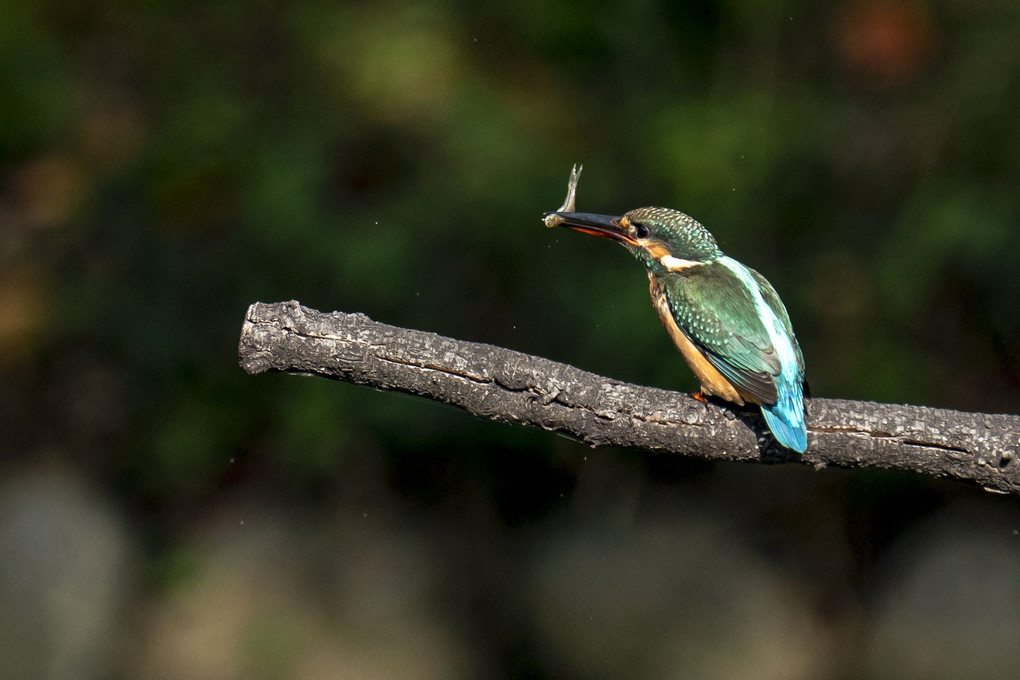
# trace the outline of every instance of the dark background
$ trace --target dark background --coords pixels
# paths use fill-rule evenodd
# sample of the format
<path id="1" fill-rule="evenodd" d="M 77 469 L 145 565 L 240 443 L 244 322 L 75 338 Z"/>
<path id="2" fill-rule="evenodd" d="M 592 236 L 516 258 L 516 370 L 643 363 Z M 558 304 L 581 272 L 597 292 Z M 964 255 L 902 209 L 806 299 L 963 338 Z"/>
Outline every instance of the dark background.
<path id="1" fill-rule="evenodd" d="M 584 162 L 578 208 L 614 214 L 647 204 L 681 208 L 709 226 L 726 252 L 767 275 L 785 300 L 804 350 L 812 392 L 824 396 L 1009 413 L 1020 410 L 1020 190 L 1020 5 L 1015 0 L 712 2 L 227 2 L 54 0 L 0 4 L 0 678 L 1012 678 L 1020 664 L 1020 514 L 1016 500 L 953 482 L 882 472 L 711 464 L 631 450 L 594 450 L 552 433 L 483 422 L 434 403 L 318 379 L 246 375 L 237 367 L 236 338 L 248 303 L 294 299 L 323 310 L 362 311 L 377 320 L 525 351 L 640 384 L 691 391 L 696 384 L 656 320 L 640 265 L 609 243 L 541 225 L 541 213 L 559 206 L 572 163 Z"/>

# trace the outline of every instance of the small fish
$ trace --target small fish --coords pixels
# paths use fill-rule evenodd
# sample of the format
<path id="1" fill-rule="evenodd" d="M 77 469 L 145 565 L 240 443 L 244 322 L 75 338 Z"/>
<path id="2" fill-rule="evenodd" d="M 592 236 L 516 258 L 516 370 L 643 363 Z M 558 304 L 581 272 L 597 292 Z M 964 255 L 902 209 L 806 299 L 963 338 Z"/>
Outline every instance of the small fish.
<path id="1" fill-rule="evenodd" d="M 563 203 L 555 212 L 547 214 L 544 219 L 545 226 L 551 228 L 562 225 L 564 221 L 562 217 L 556 213 L 571 212 L 575 212 L 576 196 L 577 184 L 584 165 L 575 164 L 572 169 L 568 183 L 568 190 Z"/>

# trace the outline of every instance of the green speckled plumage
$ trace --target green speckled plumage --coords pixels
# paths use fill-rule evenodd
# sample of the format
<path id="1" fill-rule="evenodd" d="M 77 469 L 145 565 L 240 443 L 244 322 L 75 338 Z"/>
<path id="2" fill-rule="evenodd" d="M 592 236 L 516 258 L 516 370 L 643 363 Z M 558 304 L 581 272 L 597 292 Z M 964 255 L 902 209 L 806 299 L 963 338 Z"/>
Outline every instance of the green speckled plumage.
<path id="1" fill-rule="evenodd" d="M 693 342 L 703 350 L 708 361 L 739 389 L 766 403 L 774 403 L 778 398 L 775 380 L 781 369 L 780 362 L 751 296 L 743 285 L 720 263 L 708 263 L 681 273 L 667 272 L 656 277 L 665 293 L 671 311 L 678 324 Z"/>
<path id="2" fill-rule="evenodd" d="M 627 212 L 625 217 L 633 223 L 668 224 L 671 236 L 671 254 L 682 259 L 705 261 L 723 255 L 715 239 L 705 227 L 688 215 L 672 209 L 657 207 L 644 207 Z M 649 257 L 645 249 L 635 246 L 628 246 L 629 250 L 649 268 L 662 268 L 657 261 Z"/>

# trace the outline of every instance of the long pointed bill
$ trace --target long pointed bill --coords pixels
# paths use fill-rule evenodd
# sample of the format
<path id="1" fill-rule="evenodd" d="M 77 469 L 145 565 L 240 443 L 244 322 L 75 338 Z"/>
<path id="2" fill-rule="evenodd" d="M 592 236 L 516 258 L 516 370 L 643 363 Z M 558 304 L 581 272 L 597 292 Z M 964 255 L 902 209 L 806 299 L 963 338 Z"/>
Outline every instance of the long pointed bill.
<path id="1" fill-rule="evenodd" d="M 570 229 L 584 233 L 611 239 L 631 245 L 638 245 L 629 232 L 626 218 L 615 216 L 576 212 L 550 212 L 544 214 L 544 222 L 547 227 L 563 226 Z"/>

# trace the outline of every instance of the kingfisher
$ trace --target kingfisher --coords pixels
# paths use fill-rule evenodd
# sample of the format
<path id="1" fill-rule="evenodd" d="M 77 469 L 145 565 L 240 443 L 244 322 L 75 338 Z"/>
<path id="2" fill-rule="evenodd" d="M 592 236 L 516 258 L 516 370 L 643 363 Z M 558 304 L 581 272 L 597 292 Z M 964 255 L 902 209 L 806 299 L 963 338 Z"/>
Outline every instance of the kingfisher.
<path id="1" fill-rule="evenodd" d="M 799 453 L 806 451 L 807 443 L 804 415 L 804 359 L 785 307 L 771 284 L 758 272 L 725 255 L 710 232 L 692 217 L 673 209 L 657 207 L 638 208 L 619 216 L 575 212 L 575 194 L 581 167 L 576 165 L 571 174 L 566 200 L 558 211 L 545 213 L 544 222 L 548 227 L 562 226 L 578 232 L 607 238 L 623 245 L 646 268 L 652 302 L 665 329 L 700 382 L 700 399 L 712 396 L 740 405 L 758 404 L 771 432 L 780 445 Z"/>

